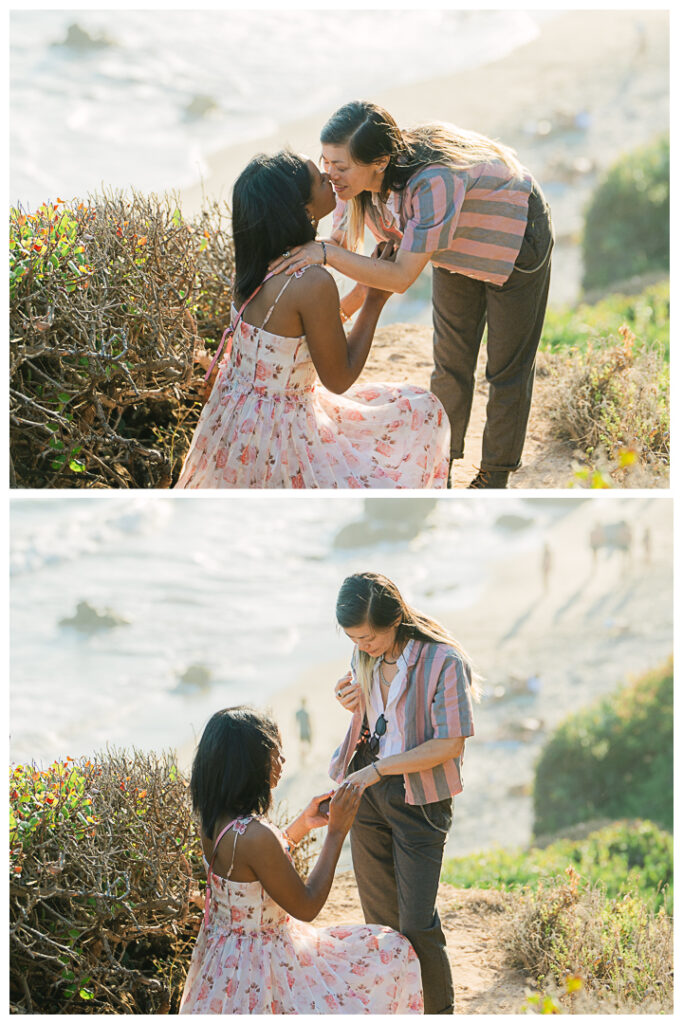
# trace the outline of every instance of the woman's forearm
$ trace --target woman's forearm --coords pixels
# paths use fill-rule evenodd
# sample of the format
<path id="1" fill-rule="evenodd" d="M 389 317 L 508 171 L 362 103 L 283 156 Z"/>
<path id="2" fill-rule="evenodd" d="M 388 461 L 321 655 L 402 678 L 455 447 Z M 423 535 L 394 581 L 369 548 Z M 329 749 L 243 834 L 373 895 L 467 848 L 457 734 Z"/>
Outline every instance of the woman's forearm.
<path id="1" fill-rule="evenodd" d="M 376 762 L 380 775 L 388 775 L 424 771 L 450 760 L 459 757 L 463 750 L 465 742 L 465 737 L 442 739 L 431 739 L 408 751 L 382 758 Z"/>
<path id="2" fill-rule="evenodd" d="M 397 262 L 375 259 L 357 254 L 337 245 L 326 245 L 327 264 L 337 271 L 361 284 L 385 291 L 402 293 L 412 284 L 418 274 L 413 275 Z"/>
<path id="3" fill-rule="evenodd" d="M 308 899 L 305 909 L 301 916 L 302 921 L 312 921 L 324 906 L 330 891 L 334 877 L 335 869 L 339 859 L 344 839 L 344 833 L 332 832 L 328 831 L 319 856 L 313 869 L 305 882 L 305 888 Z"/>
<path id="4" fill-rule="evenodd" d="M 365 365 L 372 343 L 376 326 L 384 304 L 378 300 L 367 298 L 364 303 L 359 313 L 355 324 L 347 337 L 348 353 L 347 357 L 348 373 L 348 380 L 347 387 L 354 383 Z"/>
<path id="5" fill-rule="evenodd" d="M 293 843 L 298 844 L 311 830 L 306 821 L 305 812 L 301 812 L 285 830 L 287 836 L 291 839 Z"/>

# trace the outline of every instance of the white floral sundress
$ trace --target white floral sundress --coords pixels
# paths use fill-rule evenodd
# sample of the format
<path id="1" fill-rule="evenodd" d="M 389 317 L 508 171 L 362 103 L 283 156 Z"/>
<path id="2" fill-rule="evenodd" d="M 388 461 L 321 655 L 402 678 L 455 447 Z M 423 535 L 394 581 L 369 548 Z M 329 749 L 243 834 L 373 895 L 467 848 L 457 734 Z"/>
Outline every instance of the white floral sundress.
<path id="1" fill-rule="evenodd" d="M 347 925 L 320 929 L 291 917 L 269 897 L 259 882 L 234 882 L 209 871 L 207 907 L 192 957 L 180 1008 L 180 1014 L 419 1014 L 423 1012 L 420 965 L 413 948 L 403 935 L 380 925 Z M 230 823 L 238 835 L 243 834 L 252 818 L 246 818 Z M 284 845 L 280 831 L 271 826 Z"/>
<path id="2" fill-rule="evenodd" d="M 199 420 L 176 488 L 445 488 L 449 469 L 450 429 L 445 411 L 439 400 L 427 390 L 402 383 L 370 383 L 354 385 L 342 395 L 333 394 L 320 384 L 305 338 L 275 335 L 264 328 L 275 306 L 274 302 L 260 328 L 240 320 L 233 337 L 231 351 L 223 356 L 213 390 Z"/>

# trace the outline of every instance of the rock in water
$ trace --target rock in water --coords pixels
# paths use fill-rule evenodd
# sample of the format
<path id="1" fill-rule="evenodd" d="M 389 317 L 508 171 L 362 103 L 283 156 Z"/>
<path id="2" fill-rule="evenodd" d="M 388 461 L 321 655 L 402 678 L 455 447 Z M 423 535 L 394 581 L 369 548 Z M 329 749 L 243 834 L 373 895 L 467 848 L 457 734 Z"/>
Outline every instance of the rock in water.
<path id="1" fill-rule="evenodd" d="M 218 105 L 215 100 L 211 96 L 203 94 L 195 94 L 185 108 L 184 112 L 186 119 L 193 120 L 198 120 L 210 113 L 218 110 Z"/>
<path id="2" fill-rule="evenodd" d="M 527 529 L 533 525 L 533 519 L 515 514 L 506 514 L 498 517 L 495 523 L 496 527 L 511 531 L 519 531 Z"/>
<path id="3" fill-rule="evenodd" d="M 437 499 L 427 498 L 401 498 L 400 501 L 378 501 L 374 499 L 366 499 L 364 506 L 364 516 L 362 520 L 347 524 L 338 531 L 333 542 L 333 547 L 343 549 L 368 546 L 387 541 L 411 540 L 421 532 L 430 513 L 437 503 Z"/>
<path id="4" fill-rule="evenodd" d="M 69 618 L 59 619 L 59 625 L 73 628 L 79 631 L 91 633 L 130 624 L 128 620 L 109 609 L 99 611 L 86 601 L 78 602 L 75 615 Z"/>
<path id="5" fill-rule="evenodd" d="M 112 46 L 115 42 L 106 36 L 93 36 L 86 30 L 76 23 L 73 23 L 68 26 L 66 37 L 63 41 L 51 44 L 55 46 L 63 47 L 83 53 L 92 50 L 96 50 Z"/>
<path id="6" fill-rule="evenodd" d="M 178 692 L 205 691 L 209 689 L 212 677 L 211 671 L 204 664 L 192 664 L 185 669 L 183 673 L 178 676 L 178 682 L 173 692 Z"/>

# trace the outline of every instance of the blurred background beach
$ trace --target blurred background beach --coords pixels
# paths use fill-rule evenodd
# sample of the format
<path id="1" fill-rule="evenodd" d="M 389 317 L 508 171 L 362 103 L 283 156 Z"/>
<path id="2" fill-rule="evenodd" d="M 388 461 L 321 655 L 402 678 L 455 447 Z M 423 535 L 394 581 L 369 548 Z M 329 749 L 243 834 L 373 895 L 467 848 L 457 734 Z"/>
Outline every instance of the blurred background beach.
<path id="1" fill-rule="evenodd" d="M 485 697 L 476 711 L 476 737 L 468 743 L 464 765 L 465 792 L 457 798 L 449 855 L 524 844 L 531 838 L 533 769 L 541 747 L 561 719 L 666 659 L 672 653 L 672 502 L 666 498 L 622 498 L 615 494 L 585 498 L 391 499 L 317 495 L 302 503 L 297 496 L 183 497 L 90 495 L 58 499 L 14 498 L 11 503 L 11 761 L 48 763 L 56 757 L 89 755 L 110 747 L 175 751 L 186 769 L 207 718 L 218 708 L 247 701 L 270 709 L 281 727 L 287 764 L 275 797 L 297 812 L 313 794 L 328 789 L 327 763 L 349 720 L 333 698 L 334 683 L 347 669 L 352 646 L 334 622 L 334 603 L 341 580 L 351 572 L 369 568 L 393 577 L 409 602 L 444 622 L 468 651 L 483 679 Z M 302 739 L 297 715 L 304 699 L 312 740 Z"/>
<path id="2" fill-rule="evenodd" d="M 581 258 L 578 240 L 585 205 L 600 176 L 619 156 L 669 129 L 668 11 L 426 10 L 144 10 L 12 11 L 10 17 L 10 200 L 31 209 L 46 199 L 67 199 L 110 187 L 159 192 L 180 188 L 184 212 L 197 211 L 204 195 L 229 200 L 232 182 L 254 153 L 287 145 L 318 157 L 318 130 L 331 111 L 350 98 L 370 98 L 385 105 L 402 125 L 441 118 L 492 135 L 515 147 L 543 186 L 552 207 L 558 236 L 550 303 L 574 302 L 580 290 Z M 404 297 L 395 297 L 385 308 L 382 321 L 430 323 L 429 274 Z"/>

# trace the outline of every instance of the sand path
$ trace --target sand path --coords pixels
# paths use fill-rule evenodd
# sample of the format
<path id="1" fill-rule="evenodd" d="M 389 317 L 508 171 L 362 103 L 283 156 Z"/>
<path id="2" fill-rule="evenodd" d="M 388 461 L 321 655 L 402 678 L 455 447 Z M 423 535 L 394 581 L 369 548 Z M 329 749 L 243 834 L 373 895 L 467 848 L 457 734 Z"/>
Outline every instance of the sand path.
<path id="1" fill-rule="evenodd" d="M 503 905 L 499 894 L 493 891 L 457 889 L 447 884 L 440 884 L 437 903 L 446 938 L 455 987 L 455 1011 L 460 1014 L 518 1014 L 526 997 L 527 980 L 523 974 L 507 966 L 500 938 L 500 921 Z M 328 902 L 314 924 L 320 927 L 363 920 L 354 876 L 350 871 L 337 874 Z"/>
<path id="2" fill-rule="evenodd" d="M 378 329 L 366 366 L 359 381 L 401 381 L 428 388 L 433 365 L 432 352 L 432 330 L 426 326 L 391 324 Z M 534 397 L 523 457 L 523 465 L 511 478 L 509 486 L 513 488 L 566 488 L 573 478 L 575 453 L 571 446 L 548 440 L 548 424 L 543 414 L 546 380 L 540 373 L 536 379 Z M 479 361 L 472 412 L 466 437 L 464 458 L 454 465 L 451 476 L 452 488 L 466 488 L 475 475 L 481 459 L 482 439 L 485 424 L 488 389 L 485 377 L 486 352 L 483 346 Z"/>

